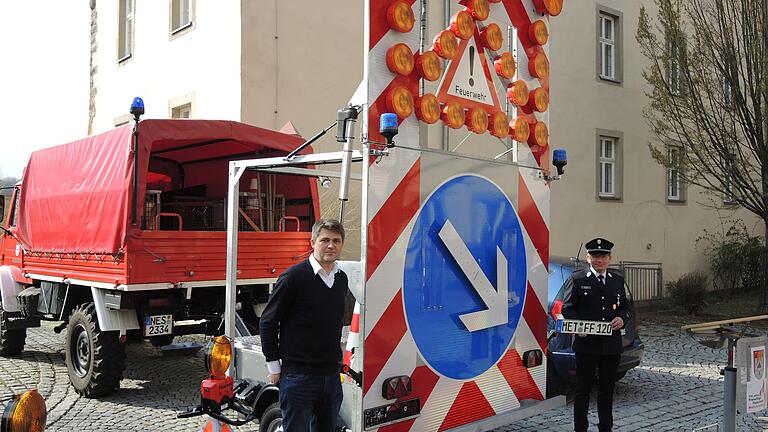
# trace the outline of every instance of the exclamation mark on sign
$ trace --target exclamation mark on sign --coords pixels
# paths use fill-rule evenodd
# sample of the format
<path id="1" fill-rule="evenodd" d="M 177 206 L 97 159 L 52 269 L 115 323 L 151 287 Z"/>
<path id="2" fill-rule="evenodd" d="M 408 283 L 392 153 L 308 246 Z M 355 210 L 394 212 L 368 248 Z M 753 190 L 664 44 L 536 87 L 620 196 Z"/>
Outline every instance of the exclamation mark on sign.
<path id="1" fill-rule="evenodd" d="M 471 45 L 470 44 L 469 56 L 470 76 L 469 81 L 469 85 L 472 86 L 474 85 L 474 80 L 472 76 L 473 74 L 474 59 L 475 47 Z"/>

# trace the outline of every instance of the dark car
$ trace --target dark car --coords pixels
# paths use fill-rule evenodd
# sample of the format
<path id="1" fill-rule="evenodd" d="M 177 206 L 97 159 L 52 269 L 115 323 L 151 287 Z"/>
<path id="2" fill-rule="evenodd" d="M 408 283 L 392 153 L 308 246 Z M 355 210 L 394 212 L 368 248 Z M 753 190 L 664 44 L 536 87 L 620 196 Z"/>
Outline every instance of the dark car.
<path id="1" fill-rule="evenodd" d="M 586 268 L 588 264 L 584 261 L 578 261 L 574 259 L 554 257 L 550 259 L 548 297 L 548 345 L 547 398 L 563 393 L 564 384 L 575 384 L 576 378 L 576 371 L 575 355 L 572 348 L 573 334 L 560 334 L 555 332 L 556 315 L 560 314 L 562 309 L 565 283 L 574 270 Z M 625 285 L 626 295 L 631 308 L 630 317 L 622 331 L 623 349 L 618 370 L 619 379 L 623 378 L 627 372 L 641 363 L 644 353 L 644 345 L 638 335 L 639 326 L 636 316 L 634 304 L 630 288 Z M 620 272 L 614 268 L 612 272 Z"/>

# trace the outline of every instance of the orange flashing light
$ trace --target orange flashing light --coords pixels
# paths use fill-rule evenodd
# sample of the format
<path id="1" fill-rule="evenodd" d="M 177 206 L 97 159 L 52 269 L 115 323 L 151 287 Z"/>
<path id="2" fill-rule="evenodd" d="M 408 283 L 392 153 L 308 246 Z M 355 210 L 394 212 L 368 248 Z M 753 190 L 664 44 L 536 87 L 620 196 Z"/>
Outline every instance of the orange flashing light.
<path id="1" fill-rule="evenodd" d="M 427 93 L 418 98 L 415 103 L 415 111 L 418 119 L 428 124 L 434 124 L 441 118 L 441 112 L 438 100 L 434 94 Z"/>
<path id="2" fill-rule="evenodd" d="M 543 20 L 537 20 L 531 24 L 528 28 L 528 35 L 530 39 L 534 42 L 539 45 L 545 45 L 548 41 L 549 34 L 546 24 Z"/>
<path id="3" fill-rule="evenodd" d="M 463 107 L 459 103 L 455 102 L 448 102 L 443 108 L 441 114 L 441 118 L 444 123 L 449 127 L 453 129 L 457 129 L 463 126 L 465 122 L 465 115 Z"/>
<path id="4" fill-rule="evenodd" d="M 386 17 L 387 23 L 391 29 L 403 33 L 411 32 L 415 22 L 413 11 L 410 5 L 404 1 L 397 1 L 388 7 Z"/>
<path id="5" fill-rule="evenodd" d="M 523 117 L 519 117 L 509 123 L 510 133 L 515 141 L 522 142 L 528 141 L 530 134 L 530 126 L 527 120 Z"/>
<path id="6" fill-rule="evenodd" d="M 484 46 L 493 51 L 498 51 L 502 47 L 503 43 L 503 37 L 502 32 L 500 28 L 496 23 L 492 23 L 480 32 L 480 37 L 482 42 Z"/>
<path id="7" fill-rule="evenodd" d="M 543 88 L 539 87 L 530 92 L 529 96 L 528 105 L 532 110 L 539 112 L 543 112 L 548 109 L 549 101 L 549 95 L 547 91 Z"/>
<path id="8" fill-rule="evenodd" d="M 407 118 L 413 113 L 414 105 L 413 97 L 410 91 L 405 86 L 397 86 L 389 91 L 386 98 L 386 104 L 388 109 L 396 114 L 401 119 Z"/>
<path id="9" fill-rule="evenodd" d="M 453 15 L 450 20 L 450 30 L 458 37 L 463 40 L 467 40 L 473 35 L 475 26 L 474 25 L 474 20 L 471 14 L 465 10 L 462 10 Z"/>
<path id="10" fill-rule="evenodd" d="M 560 14 L 562 10 L 563 6 L 563 0 L 534 0 L 534 4 L 536 11 L 543 14 L 544 13 L 548 14 L 552 16 L 556 16 Z"/>
<path id="11" fill-rule="evenodd" d="M 486 132 L 488 128 L 489 122 L 488 114 L 486 110 L 482 108 L 471 108 L 466 114 L 466 119 L 465 119 L 467 127 L 469 130 L 477 134 L 482 134 Z"/>
<path id="12" fill-rule="evenodd" d="M 516 70 L 516 66 L 514 58 L 512 54 L 508 52 L 504 52 L 498 57 L 494 61 L 494 67 L 497 74 L 502 77 L 507 79 L 511 79 L 514 77 Z"/>
<path id="13" fill-rule="evenodd" d="M 508 136 L 510 127 L 508 119 L 506 115 L 502 112 L 496 112 L 490 115 L 490 121 L 489 128 L 491 135 L 500 138 L 504 138 Z"/>
<path id="14" fill-rule="evenodd" d="M 542 79 L 546 79 L 549 75 L 549 62 L 545 54 L 539 51 L 533 58 L 529 60 L 529 70 L 530 74 L 537 78 Z"/>
<path id="15" fill-rule="evenodd" d="M 523 106 L 527 104 L 529 96 L 529 92 L 527 84 L 522 80 L 517 80 L 507 88 L 507 96 L 510 102 L 514 104 L 519 106 Z"/>
<path id="16" fill-rule="evenodd" d="M 548 130 L 546 123 L 538 121 L 533 124 L 531 133 L 527 141 L 529 145 L 533 146 L 535 145 L 543 148 L 548 145 L 548 139 L 549 135 Z"/>
<path id="17" fill-rule="evenodd" d="M 414 61 L 413 54 L 408 46 L 402 43 L 399 43 L 389 48 L 386 54 L 386 63 L 390 71 L 405 76 L 409 75 L 413 71 L 414 65 Z"/>
<path id="18" fill-rule="evenodd" d="M 440 76 L 442 72 L 442 64 L 439 57 L 435 52 L 430 50 L 423 53 L 416 59 L 415 66 L 418 74 L 427 81 L 436 81 Z"/>
<path id="19" fill-rule="evenodd" d="M 453 60 L 458 51 L 458 44 L 455 36 L 453 32 L 449 30 L 443 30 L 437 34 L 433 41 L 433 51 L 441 57 L 448 60 Z"/>
<path id="20" fill-rule="evenodd" d="M 471 14 L 474 19 L 482 21 L 488 18 L 490 12 L 490 8 L 487 0 L 469 0 L 466 5 L 467 9 Z"/>

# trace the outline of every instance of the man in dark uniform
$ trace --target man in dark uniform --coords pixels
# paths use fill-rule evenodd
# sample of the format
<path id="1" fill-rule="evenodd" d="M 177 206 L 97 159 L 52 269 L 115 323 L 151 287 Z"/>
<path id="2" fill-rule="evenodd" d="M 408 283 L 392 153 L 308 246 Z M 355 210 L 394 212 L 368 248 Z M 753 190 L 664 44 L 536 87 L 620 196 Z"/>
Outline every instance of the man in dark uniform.
<path id="1" fill-rule="evenodd" d="M 608 271 L 613 243 L 603 238 L 596 238 L 586 243 L 588 268 L 574 272 L 567 282 L 565 287 L 562 313 L 565 318 L 591 321 L 610 322 L 613 331 L 611 336 L 576 334 L 573 344 L 576 360 L 577 383 L 574 404 L 574 426 L 576 432 L 586 432 L 588 428 L 588 416 L 589 398 L 592 380 L 597 367 L 599 376 L 598 405 L 599 431 L 608 432 L 612 430 L 613 424 L 612 411 L 613 395 L 622 345 L 621 330 L 629 317 L 630 309 L 625 293 L 623 276 Z"/>

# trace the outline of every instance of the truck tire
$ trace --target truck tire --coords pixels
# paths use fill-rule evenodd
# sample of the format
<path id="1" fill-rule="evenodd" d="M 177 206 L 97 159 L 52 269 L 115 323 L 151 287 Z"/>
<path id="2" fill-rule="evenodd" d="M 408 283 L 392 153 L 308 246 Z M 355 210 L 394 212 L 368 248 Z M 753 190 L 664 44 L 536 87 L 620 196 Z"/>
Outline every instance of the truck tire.
<path id="1" fill-rule="evenodd" d="M 277 402 L 270 405 L 264 412 L 261 417 L 259 424 L 259 432 L 283 432 L 282 421 L 282 413 L 278 402 Z"/>
<path id="2" fill-rule="evenodd" d="M 7 314 L 2 307 L 2 302 L 0 299 L 0 356 L 9 356 L 18 354 L 22 352 L 24 348 L 26 336 L 26 328 L 18 329 L 8 329 L 8 319 Z"/>
<path id="3" fill-rule="evenodd" d="M 94 303 L 86 303 L 75 307 L 69 318 L 66 334 L 65 359 L 71 384 L 78 393 L 87 398 L 94 398 L 107 395 L 113 392 L 118 388 L 125 366 L 125 346 L 119 342 L 119 333 L 115 331 L 100 331 Z"/>
<path id="4" fill-rule="evenodd" d="M 154 346 L 156 347 L 160 347 L 164 346 L 169 345 L 174 342 L 173 341 L 174 337 L 173 335 L 166 335 L 162 336 L 154 336 L 149 338 L 150 343 Z"/>

